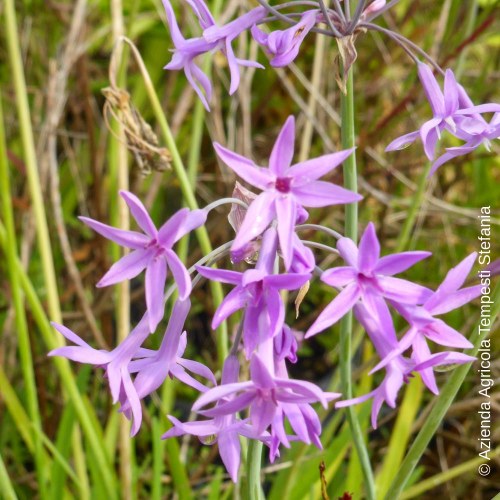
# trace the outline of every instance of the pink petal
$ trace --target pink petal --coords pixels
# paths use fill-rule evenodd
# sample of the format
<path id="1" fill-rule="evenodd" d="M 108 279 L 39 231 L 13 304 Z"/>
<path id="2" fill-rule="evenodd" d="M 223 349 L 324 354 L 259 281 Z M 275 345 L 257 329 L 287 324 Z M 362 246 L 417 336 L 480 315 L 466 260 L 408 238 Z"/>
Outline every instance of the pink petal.
<path id="1" fill-rule="evenodd" d="M 432 252 L 420 251 L 409 251 L 385 256 L 379 259 L 374 271 L 378 274 L 391 276 L 403 272 L 418 262 L 432 255 Z"/>
<path id="2" fill-rule="evenodd" d="M 293 253 L 293 247 L 292 243 L 296 216 L 296 204 L 294 199 L 290 196 L 286 196 L 276 198 L 275 203 L 276 211 L 276 215 L 278 222 L 278 232 L 280 247 L 284 262 L 285 269 L 289 269 L 291 264 Z"/>
<path id="3" fill-rule="evenodd" d="M 236 153 L 225 148 L 217 143 L 214 143 L 214 147 L 219 158 L 231 168 L 237 175 L 250 184 L 264 190 L 268 188 L 273 183 L 275 179 L 274 175 L 267 169 L 260 168 L 252 161 Z"/>
<path id="4" fill-rule="evenodd" d="M 298 185 L 305 184 L 318 179 L 337 167 L 348 157 L 354 152 L 355 148 L 349 149 L 330 154 L 325 155 L 293 165 L 289 170 L 288 175 L 294 178 L 294 185 Z"/>
<path id="5" fill-rule="evenodd" d="M 322 207 L 340 204 L 348 204 L 360 201 L 363 197 L 358 194 L 329 182 L 321 181 L 312 181 L 311 183 L 292 188 L 292 193 L 301 205 L 308 207 Z"/>
<path id="6" fill-rule="evenodd" d="M 380 245 L 375 231 L 375 227 L 373 223 L 369 223 L 364 232 L 360 240 L 359 246 L 358 265 L 359 271 L 367 273 L 373 271 L 378 261 L 380 254 Z"/>
<path id="7" fill-rule="evenodd" d="M 341 291 L 333 301 L 322 311 L 313 324 L 306 333 L 305 338 L 309 338 L 318 333 L 333 325 L 349 311 L 359 299 L 360 295 L 360 291 L 357 284 L 351 284 Z"/>
<path id="8" fill-rule="evenodd" d="M 167 273 L 167 268 L 165 260 L 163 257 L 155 257 L 149 264 L 146 269 L 145 282 L 145 291 L 150 331 L 154 332 L 157 326 L 163 317 L 164 311 L 164 290 Z"/>
<path id="9" fill-rule="evenodd" d="M 269 169 L 278 177 L 284 176 L 286 171 L 291 164 L 294 152 L 295 128 L 295 120 L 293 116 L 289 116 L 282 128 L 272 150 L 269 162 Z"/>
<path id="10" fill-rule="evenodd" d="M 125 280 L 131 279 L 135 277 L 145 269 L 154 254 L 152 249 L 143 250 L 142 248 L 131 252 L 123 257 L 112 266 L 96 285 L 98 287 L 103 287 L 115 284 Z"/>
<path id="11" fill-rule="evenodd" d="M 113 241 L 118 244 L 133 249 L 145 248 L 151 239 L 140 233 L 133 231 L 122 230 L 99 222 L 95 220 L 86 217 L 80 216 L 79 219 L 92 229 L 106 238 Z"/>
<path id="12" fill-rule="evenodd" d="M 119 193 L 125 201 L 130 209 L 133 216 L 137 223 L 146 234 L 152 238 L 156 238 L 157 234 L 157 230 L 148 213 L 146 209 L 142 203 L 137 196 L 130 192 L 121 190 Z"/>

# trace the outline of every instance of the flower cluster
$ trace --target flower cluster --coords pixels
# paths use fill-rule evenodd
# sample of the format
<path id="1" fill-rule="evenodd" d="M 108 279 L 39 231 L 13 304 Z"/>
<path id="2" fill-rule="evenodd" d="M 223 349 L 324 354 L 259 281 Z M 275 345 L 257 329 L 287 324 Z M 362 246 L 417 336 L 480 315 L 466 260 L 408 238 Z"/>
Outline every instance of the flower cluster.
<path id="1" fill-rule="evenodd" d="M 141 400 L 160 387 L 167 377 L 174 377 L 202 393 L 191 409 L 206 419 L 184 423 L 170 415 L 173 426 L 163 437 L 192 434 L 207 442 L 217 442 L 222 459 L 232 479 L 236 481 L 240 458 L 239 435 L 260 440 L 269 448 L 271 462 L 279 455 L 280 448 L 298 440 L 321 447 L 321 422 L 312 404 L 321 403 L 324 407 L 342 395 L 324 391 L 309 381 L 290 379 L 286 363 L 297 363 L 297 334 L 286 322 L 286 306 L 281 292 L 303 290 L 318 272 L 322 281 L 341 292 L 319 315 L 305 334 L 306 339 L 326 329 L 352 310 L 365 329 L 381 360 L 373 371 L 384 369 L 387 373 L 380 386 L 367 395 L 336 403 L 339 408 L 373 398 L 372 422 L 374 427 L 382 402 L 394 407 L 399 388 L 415 373 L 420 373 L 429 390 L 438 393 L 432 367 L 445 364 L 467 362 L 474 358 L 458 352 L 447 351 L 431 354 L 427 340 L 449 348 L 468 348 L 470 344 L 464 337 L 435 316 L 459 307 L 479 295 L 479 287 L 461 288 L 476 256 L 470 256 L 448 274 L 444 282 L 436 291 L 394 276 L 429 256 L 429 252 L 406 252 L 380 257 L 380 247 L 373 224 L 368 224 L 358 247 L 350 238 L 341 237 L 332 251 L 338 251 L 346 265 L 322 271 L 317 267 L 310 243 L 299 238 L 296 228 L 309 217 L 306 208 L 358 202 L 362 198 L 357 194 L 320 179 L 348 158 L 354 150 L 341 151 L 292 165 L 295 137 L 295 121 L 291 116 L 284 125 L 271 152 L 268 167 L 263 167 L 217 144 L 213 145 L 219 157 L 244 180 L 261 190 L 261 194 L 247 195 L 250 201 L 231 247 L 234 262 L 258 249 L 256 263 L 242 272 L 198 265 L 193 267 L 200 276 L 233 286 L 213 315 L 212 328 L 216 328 L 230 316 L 241 310 L 240 326 L 228 357 L 224 363 L 220 385 L 206 365 L 183 358 L 187 340 L 184 324 L 189 313 L 192 284 L 190 275 L 173 250 L 173 245 L 182 237 L 205 222 L 209 210 L 179 210 L 158 229 L 137 197 L 127 192 L 120 192 L 142 232 L 120 230 L 88 218 L 81 218 L 83 222 L 105 237 L 132 250 L 111 267 L 97 286 L 106 286 L 135 277 L 145 269 L 146 313 L 124 341 L 110 352 L 93 348 L 66 327 L 54 323 L 55 328 L 75 345 L 58 348 L 50 353 L 105 369 L 114 403 L 119 401 L 124 416 L 133 419 L 132 435 L 139 430 L 142 419 Z M 173 307 L 160 348 L 156 351 L 143 346 L 163 318 L 167 272 L 169 268 L 180 296 Z M 408 322 L 409 328 L 398 341 L 390 307 Z M 240 349 L 249 364 L 249 380 L 240 381 Z M 202 384 L 190 374 L 202 377 L 209 385 Z"/>
<path id="2" fill-rule="evenodd" d="M 111 351 L 94 349 L 66 326 L 52 324 L 73 345 L 59 348 L 49 353 L 104 369 L 114 403 L 120 403 L 120 412 L 133 421 L 132 434 L 137 434 L 142 422 L 141 400 L 155 392 L 168 377 L 174 377 L 201 393 L 191 408 L 199 420 L 184 422 L 170 415 L 172 427 L 163 438 L 191 434 L 207 444 L 218 443 L 220 456 L 234 482 L 237 478 L 240 461 L 240 436 L 261 441 L 268 447 L 271 462 L 295 440 L 321 447 L 321 422 L 313 405 L 319 403 L 326 408 L 333 399 L 337 408 L 372 400 L 372 424 L 374 428 L 383 403 L 395 408 L 399 389 L 418 373 L 431 392 L 438 393 L 434 367 L 471 362 L 473 357 L 453 350 L 473 347 L 469 340 L 438 317 L 479 297 L 480 286 L 463 287 L 477 255 L 471 254 L 449 272 L 436 291 L 398 276 L 431 255 L 428 251 L 410 251 L 383 256 L 373 222 L 368 224 L 358 244 L 325 227 L 309 225 L 337 238 L 333 246 L 318 246 L 340 256 L 344 263 L 323 271 L 317 264 L 313 250 L 319 244 L 298 237 L 311 208 L 359 203 L 363 196 L 328 181 L 327 176 L 354 153 L 354 147 L 294 164 L 295 120 L 291 115 L 282 127 L 265 167 L 215 142 L 213 146 L 218 157 L 257 193 L 237 184 L 234 198 L 214 202 L 232 204 L 230 222 L 237 233 L 230 247 L 231 264 L 240 268 L 216 268 L 204 264 L 222 259 L 229 244 L 222 246 L 188 270 L 173 249 L 181 238 L 205 224 L 213 204 L 201 210 L 180 209 L 158 229 L 139 199 L 130 192 L 119 192 L 142 232 L 117 229 L 87 217 L 80 218 L 88 227 L 129 250 L 102 278 L 96 286 L 107 286 L 132 279 L 144 272 L 146 313 L 122 343 Z M 182 71 L 208 110 L 213 85 L 197 63 L 198 56 L 218 51 L 227 59 L 230 75 L 230 95 L 239 87 L 241 66 L 263 67 L 258 62 L 236 58 L 233 42 L 246 30 L 269 55 L 273 67 L 289 65 L 297 56 L 302 42 L 311 31 L 329 34 L 349 44 L 362 30 L 378 28 L 370 22 L 396 3 L 379 0 L 359 2 L 353 17 L 346 16 L 336 0 L 331 8 L 309 1 L 300 3 L 313 9 L 285 14 L 281 10 L 293 7 L 292 2 L 279 7 L 259 6 L 219 27 L 203 0 L 187 0 L 201 28 L 200 36 L 188 39 L 180 32 L 170 0 L 163 0 L 174 48 L 172 60 L 164 68 Z M 342 400 L 343 395 L 325 390 L 309 381 L 289 378 L 289 363 L 298 363 L 298 339 L 306 340 L 331 327 L 351 311 L 363 327 L 378 356 L 371 373 L 386 371 L 380 385 L 367 394 Z M 450 69 L 445 72 L 442 91 L 429 65 L 418 61 L 407 44 L 404 48 L 417 63 L 419 76 L 434 115 L 418 129 L 393 141 L 386 150 L 401 149 L 421 138 L 426 156 L 433 161 L 438 140 L 445 131 L 466 143 L 449 149 L 434 162 L 431 174 L 444 163 L 500 136 L 500 104 L 474 105 Z M 211 328 L 215 329 L 233 315 L 239 324 L 219 381 L 207 366 L 184 357 L 188 337 L 184 327 L 190 311 L 194 272 L 198 282 L 201 277 L 233 287 L 214 312 Z M 302 300 L 316 277 L 339 292 L 302 335 L 287 323 L 288 292 L 298 293 Z M 150 335 L 155 333 L 165 316 L 165 304 L 175 288 L 178 292 L 158 351 L 145 346 Z M 277 20 L 289 22 L 289 28 L 269 32 L 262 24 Z M 407 325 L 398 334 L 395 324 Z M 482 115 L 494 113 L 489 122 Z M 166 292 L 166 282 L 174 281 Z M 404 44 L 400 36 L 392 39 Z"/>

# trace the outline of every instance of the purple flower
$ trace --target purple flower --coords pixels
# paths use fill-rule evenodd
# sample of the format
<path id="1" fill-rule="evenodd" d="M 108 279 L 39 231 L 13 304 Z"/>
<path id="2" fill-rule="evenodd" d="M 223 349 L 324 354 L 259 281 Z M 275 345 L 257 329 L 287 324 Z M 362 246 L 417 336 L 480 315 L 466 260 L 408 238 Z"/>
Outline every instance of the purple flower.
<path id="1" fill-rule="evenodd" d="M 339 408 L 361 403 L 369 399 L 373 399 L 371 421 L 373 428 L 377 428 L 377 418 L 384 401 L 392 408 L 395 408 L 397 395 L 403 384 L 408 382 L 415 372 L 420 373 L 422 379 L 431 391 L 437 395 L 438 391 L 433 372 L 433 367 L 452 364 L 459 364 L 472 361 L 476 358 L 460 353 L 450 352 L 443 352 L 432 355 L 423 339 L 418 337 L 416 348 L 412 354 L 411 359 L 406 358 L 399 354 L 391 359 L 385 366 L 386 374 L 381 384 L 370 393 L 348 400 L 338 402 L 335 406 Z M 362 304 L 355 305 L 355 316 L 363 326 L 370 337 L 380 358 L 388 356 L 398 343 L 389 311 L 384 301 L 380 300 L 382 319 L 374 317 Z"/>
<path id="2" fill-rule="evenodd" d="M 72 342 L 77 346 L 64 346 L 49 352 L 49 356 L 61 356 L 76 362 L 102 367 L 106 371 L 113 403 L 119 402 L 123 405 L 127 405 L 130 409 L 127 418 L 133 417 L 133 424 L 130 435 L 136 434 L 140 427 L 142 419 L 142 413 L 140 400 L 131 378 L 129 367 L 131 361 L 138 353 L 142 344 L 149 334 L 147 314 L 145 314 L 139 323 L 131 332 L 127 338 L 117 347 L 111 351 L 97 350 L 93 348 L 73 332 L 64 326 L 53 322 L 52 326 L 68 340 Z"/>
<path id="3" fill-rule="evenodd" d="M 115 228 L 86 217 L 79 217 L 83 222 L 103 236 L 121 245 L 134 250 L 116 262 L 97 284 L 98 287 L 109 286 L 125 280 L 134 278 L 146 268 L 145 284 L 149 323 L 149 327 L 152 333 L 163 317 L 164 307 L 163 297 L 168 267 L 172 273 L 178 287 L 180 299 L 186 299 L 191 291 L 191 281 L 187 270 L 172 249 L 173 245 L 185 235 L 196 228 L 204 224 L 207 216 L 206 212 L 202 210 L 189 211 L 185 208 L 178 211 L 157 230 L 145 208 L 138 198 L 130 192 L 120 190 L 120 194 L 130 208 L 132 215 L 145 234 Z"/>
<path id="4" fill-rule="evenodd" d="M 186 384 L 202 392 L 209 390 L 185 371 L 188 370 L 210 381 L 215 385 L 216 381 L 211 371 L 201 363 L 191 360 L 182 357 L 186 348 L 187 338 L 186 332 L 181 332 L 191 306 L 190 299 L 182 300 L 177 300 L 173 307 L 171 316 L 160 347 L 158 351 L 147 349 L 141 349 L 130 363 L 128 368 L 130 373 L 137 373 L 134 383 L 135 390 L 141 400 L 159 388 L 168 376 L 176 378 Z M 121 408 L 126 413 L 130 405 L 126 404 Z"/>
<path id="5" fill-rule="evenodd" d="M 484 143 L 487 150 L 490 151 L 490 141 L 500 138 L 500 113 L 495 113 L 489 123 L 484 120 L 480 115 L 468 116 L 463 115 L 461 110 L 456 113 L 463 118 L 460 122 L 460 129 L 456 135 L 467 142 L 459 147 L 446 148 L 446 152 L 437 159 L 433 164 L 429 173 L 430 177 L 440 166 L 454 158 L 471 153 Z"/>
<path id="6" fill-rule="evenodd" d="M 320 401 L 325 408 L 329 400 L 337 396 L 322 391 L 312 383 L 275 377 L 270 372 L 258 355 L 254 353 L 250 363 L 250 369 L 251 381 L 227 384 L 211 389 L 200 397 L 193 406 L 193 410 L 209 417 L 216 417 L 233 414 L 240 411 L 249 406 L 250 410 L 250 420 L 255 431 L 259 434 L 263 433 L 272 422 L 282 403 L 307 404 Z M 207 410 L 201 410 L 206 406 L 228 396 L 236 396 L 231 400 Z"/>
<path id="7" fill-rule="evenodd" d="M 458 265 L 449 271 L 443 282 L 435 292 L 420 306 L 410 306 L 398 304 L 393 305 L 408 322 L 411 329 L 402 337 L 398 344 L 371 372 L 372 373 L 383 367 L 392 359 L 412 346 L 417 358 L 424 360 L 427 353 L 422 351 L 423 342 L 427 339 L 439 345 L 454 348 L 472 348 L 473 344 L 467 340 L 464 336 L 441 320 L 434 317 L 458 308 L 478 297 L 481 293 L 481 285 L 460 289 L 469 273 L 477 256 L 476 252 L 472 253 Z M 431 381 L 426 385 L 432 385 Z"/>
<path id="8" fill-rule="evenodd" d="M 274 56 L 270 64 L 275 67 L 287 66 L 297 57 L 301 43 L 315 24 L 319 10 L 311 10 L 303 13 L 299 22 L 285 30 L 277 30 L 267 34 L 254 25 L 251 30 L 253 38 L 271 54 Z"/>
<path id="9" fill-rule="evenodd" d="M 279 292 L 281 290 L 297 290 L 310 279 L 311 273 L 299 274 L 272 274 L 276 254 L 277 244 L 276 231 L 273 227 L 265 232 L 258 262 L 255 269 L 250 269 L 242 273 L 236 271 L 213 269 L 208 267 L 198 266 L 197 270 L 203 276 L 209 279 L 235 285 L 234 289 L 228 294 L 215 312 L 212 323 L 212 328 L 216 328 L 229 316 L 240 309 L 245 308 L 243 335 L 246 353 L 248 358 L 259 343 L 278 334 L 283 327 L 285 316 L 285 308 Z"/>
<path id="10" fill-rule="evenodd" d="M 163 439 L 186 434 L 198 436 L 204 444 L 211 444 L 218 443 L 219 451 L 222 460 L 233 481 L 237 482 L 237 475 L 240 463 L 240 457 L 241 449 L 239 436 L 241 435 L 252 439 L 256 439 L 260 437 L 247 422 L 248 419 L 242 420 L 238 420 L 233 412 L 230 414 L 216 417 L 208 420 L 183 423 L 171 415 L 168 417 L 174 426 L 162 436 Z M 239 364 L 236 356 L 230 356 L 225 360 L 223 368 L 221 384 L 225 385 L 234 383 L 238 381 Z M 223 398 L 218 401 L 217 405 L 221 405 L 229 402 L 231 398 Z"/>
<path id="11" fill-rule="evenodd" d="M 386 151 L 402 149 L 413 143 L 419 136 L 424 146 L 424 150 L 429 160 L 434 160 L 435 147 L 444 129 L 459 138 L 467 141 L 466 145 L 456 148 L 450 148 L 433 164 L 430 176 L 440 166 L 454 157 L 465 154 L 475 149 L 482 143 L 498 137 L 500 133 L 499 118 L 495 116 L 489 125 L 482 117 L 480 113 L 495 112 L 500 112 L 500 105 L 491 103 L 478 106 L 474 106 L 464 89 L 457 83 L 453 71 L 448 68 L 445 73 L 444 86 L 443 92 L 431 69 L 428 65 L 418 62 L 418 74 L 433 113 L 433 118 L 422 125 L 419 130 L 404 135 L 394 140 L 386 147 Z"/>
<path id="12" fill-rule="evenodd" d="M 232 46 L 232 41 L 244 31 L 250 28 L 265 17 L 267 12 L 265 8 L 261 7 L 257 7 L 244 14 L 233 21 L 221 27 L 214 25 L 205 29 L 203 36 L 206 41 L 210 43 L 217 43 L 216 47 L 226 56 L 231 76 L 231 83 L 229 93 L 231 95 L 236 91 L 239 85 L 240 81 L 239 65 L 250 67 L 264 68 L 262 65 L 254 61 L 238 59 L 235 55 Z"/>
<path id="13" fill-rule="evenodd" d="M 242 225 L 233 243 L 232 250 L 236 252 L 263 232 L 275 218 L 276 219 L 280 246 L 287 271 L 292 261 L 294 228 L 298 211 L 303 207 L 321 207 L 337 204 L 352 203 L 360 200 L 362 196 L 330 183 L 317 180 L 339 165 L 352 153 L 353 149 L 327 155 L 290 166 L 294 150 L 295 126 L 294 117 L 290 116 L 285 123 L 272 150 L 269 162 L 269 168 L 258 167 L 254 162 L 215 143 L 214 146 L 219 157 L 244 180 L 263 191 L 250 205 Z"/>
<path id="14" fill-rule="evenodd" d="M 163 3 L 175 48 L 173 57 L 170 63 L 166 65 L 164 69 L 178 70 L 183 69 L 189 82 L 200 98 L 206 109 L 210 110 L 208 102 L 211 98 L 212 89 L 210 81 L 206 74 L 194 63 L 194 59 L 198 56 L 205 53 L 219 50 L 226 56 L 231 75 L 230 95 L 234 94 L 240 83 L 239 65 L 263 68 L 263 66 L 253 61 L 239 59 L 235 56 L 232 44 L 235 38 L 265 17 L 266 11 L 263 7 L 258 7 L 243 15 L 228 24 L 221 27 L 216 26 L 214 19 L 203 0 L 187 0 L 196 15 L 203 30 L 203 36 L 186 40 L 180 32 L 171 4 L 169 0 L 163 0 Z"/>
<path id="15" fill-rule="evenodd" d="M 404 271 L 421 260 L 429 256 L 430 252 L 418 251 L 398 253 L 380 258 L 380 245 L 376 235 L 374 225 L 370 222 L 361 238 L 358 248 L 350 238 L 340 238 L 337 244 L 337 248 L 348 266 L 333 268 L 322 273 L 321 280 L 333 287 L 343 288 L 338 296 L 324 309 L 306 333 L 306 339 L 324 330 L 335 323 L 341 318 L 360 300 L 366 307 L 370 313 L 376 317 L 380 315 L 378 303 L 378 298 L 383 297 L 398 303 L 414 305 L 423 303 L 431 294 L 431 290 L 408 281 L 393 277 L 393 275 Z"/>
<path id="16" fill-rule="evenodd" d="M 197 66 L 193 59 L 200 55 L 209 52 L 216 48 L 217 42 L 210 43 L 201 37 L 186 40 L 179 29 L 172 6 L 169 0 L 163 0 L 163 3 L 171 35 L 175 48 L 171 62 L 166 65 L 163 69 L 174 70 L 184 70 L 186 77 L 207 110 L 209 110 L 208 102 L 211 98 L 212 89 L 210 81 L 206 74 Z M 209 23 L 214 21 L 211 16 L 204 20 Z M 202 13 L 209 14 L 208 9 Z"/>

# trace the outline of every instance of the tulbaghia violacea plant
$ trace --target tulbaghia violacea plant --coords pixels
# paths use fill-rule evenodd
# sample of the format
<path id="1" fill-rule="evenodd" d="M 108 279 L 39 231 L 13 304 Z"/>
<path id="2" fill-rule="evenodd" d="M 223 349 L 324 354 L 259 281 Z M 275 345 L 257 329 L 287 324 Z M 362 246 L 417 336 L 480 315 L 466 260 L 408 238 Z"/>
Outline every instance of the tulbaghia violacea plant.
<path id="1" fill-rule="evenodd" d="M 213 143 L 215 155 L 249 186 L 236 185 L 233 198 L 218 200 L 201 210 L 180 209 L 157 229 L 141 201 L 132 192 L 120 192 L 142 232 L 121 230 L 83 216 L 81 220 L 99 234 L 131 250 L 110 268 L 96 286 L 107 286 L 135 277 L 145 270 L 145 313 L 126 339 L 112 351 L 96 350 L 63 325 L 53 326 L 74 345 L 62 347 L 50 353 L 104 369 L 112 397 L 126 417 L 133 420 L 132 434 L 138 433 L 142 420 L 141 401 L 159 388 L 168 376 L 179 380 L 201 393 L 191 408 L 197 419 L 184 422 L 173 415 L 168 416 L 173 427 L 165 432 L 164 439 L 189 434 L 208 444 L 217 443 L 221 458 L 232 480 L 238 481 L 242 436 L 267 445 L 271 462 L 280 455 L 280 449 L 297 440 L 321 448 L 321 422 L 314 405 L 319 403 L 330 411 L 372 399 L 372 424 L 375 428 L 383 403 L 395 408 L 400 388 L 417 374 L 433 394 L 439 392 L 433 368 L 443 365 L 468 363 L 475 358 L 453 349 L 468 349 L 473 344 L 438 316 L 465 305 L 480 295 L 479 286 L 462 287 L 477 257 L 473 253 L 449 272 L 437 290 L 398 276 L 432 255 L 427 251 L 408 251 L 383 255 L 373 222 L 368 223 L 357 245 L 355 233 L 358 218 L 347 212 L 345 236 L 327 227 L 306 223 L 310 209 L 354 205 L 364 198 L 355 190 L 333 184 L 327 177 L 337 166 L 354 163 L 354 142 L 315 158 L 293 164 L 295 144 L 295 118 L 291 115 L 281 128 L 265 167 L 219 143 Z M 198 22 L 199 30 L 192 39 L 181 33 L 171 1 L 163 0 L 174 49 L 166 69 L 182 71 L 208 111 L 213 85 L 199 65 L 198 57 L 218 51 L 226 58 L 230 74 L 229 95 L 238 90 L 241 66 L 263 67 L 257 62 L 236 58 L 233 43 L 247 31 L 270 58 L 272 67 L 289 66 L 299 55 L 301 45 L 310 34 L 331 36 L 339 40 L 346 76 L 355 58 L 354 40 L 368 30 L 380 31 L 402 47 L 417 66 L 418 75 L 433 115 L 416 130 L 391 142 L 386 150 L 401 149 L 420 138 L 427 158 L 433 161 L 438 142 L 445 131 L 466 143 L 449 149 L 434 162 L 431 173 L 448 160 L 471 151 L 500 135 L 500 105 L 491 104 L 474 105 L 450 68 L 443 72 L 431 58 L 403 37 L 372 22 L 398 1 L 359 1 L 351 14 L 348 1 L 344 6 L 337 0 L 328 8 L 323 1 L 291 2 L 273 7 L 264 2 L 220 26 L 203 0 L 185 0 Z M 352 314 L 362 326 L 378 357 L 371 372 L 386 371 L 381 383 L 367 394 L 354 397 L 347 383 L 336 393 L 308 381 L 290 378 L 289 365 L 300 361 L 299 339 L 305 342 Z M 213 372 L 223 371 L 219 383 L 207 366 L 184 357 L 189 336 L 184 329 L 190 310 L 192 289 L 202 278 L 232 286 L 213 314 L 211 326 L 217 328 L 230 317 L 237 324 L 227 358 Z M 236 233 L 234 240 L 219 247 L 188 270 L 173 249 L 179 240 L 204 224 L 211 209 L 224 204 L 231 204 L 230 222 Z M 297 297 L 298 305 L 319 279 L 338 293 L 306 328 L 305 334 L 295 331 L 289 311 L 289 295 Z M 168 319 L 168 325 L 156 351 L 145 345 L 165 316 L 165 304 L 176 288 L 178 295 Z M 317 248 L 340 256 L 344 264 L 322 269 L 315 260 Z M 328 244 L 301 238 L 301 229 L 319 230 L 336 240 Z M 373 482 L 365 460 L 363 466 L 369 498 L 373 498 Z M 359 454 L 363 453 L 363 438 L 353 436 Z M 270 30 L 270 22 L 284 22 L 283 29 Z M 432 70 L 445 76 L 442 90 Z M 396 315 L 405 328 L 397 332 L 394 319 Z M 223 261 L 230 247 L 231 264 L 225 267 Z M 174 281 L 166 293 L 165 287 L 170 273 Z M 350 359 L 339 359 L 345 369 Z M 489 122 L 484 113 L 494 113 Z"/>

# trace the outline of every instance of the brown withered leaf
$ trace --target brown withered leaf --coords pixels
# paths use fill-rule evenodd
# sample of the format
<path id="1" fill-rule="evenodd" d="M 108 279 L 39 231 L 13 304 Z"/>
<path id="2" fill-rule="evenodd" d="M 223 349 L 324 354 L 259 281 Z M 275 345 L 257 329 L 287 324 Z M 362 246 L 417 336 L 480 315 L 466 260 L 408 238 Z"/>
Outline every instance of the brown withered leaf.
<path id="1" fill-rule="evenodd" d="M 295 300 L 295 301 L 296 320 L 299 316 L 299 312 L 300 306 L 306 295 L 310 287 L 310 281 L 308 280 L 299 290 L 298 294 Z"/>
<path id="2" fill-rule="evenodd" d="M 336 39 L 339 51 L 338 55 L 335 58 L 334 64 L 335 78 L 340 89 L 344 94 L 348 93 L 346 87 L 348 74 L 351 67 L 357 59 L 357 52 L 355 46 L 355 41 L 358 34 L 353 34 Z"/>
<path id="3" fill-rule="evenodd" d="M 127 147 L 133 153 L 140 171 L 143 176 L 150 174 L 152 170 L 157 171 L 164 171 L 170 168 L 171 164 L 171 155 L 168 149 L 159 146 L 159 140 L 149 124 L 145 121 L 131 101 L 130 95 L 127 91 L 114 86 L 110 86 L 100 90 L 106 99 L 104 107 L 104 117 L 110 131 L 112 130 L 109 124 L 108 115 L 113 116 L 123 127 L 126 138 Z"/>

